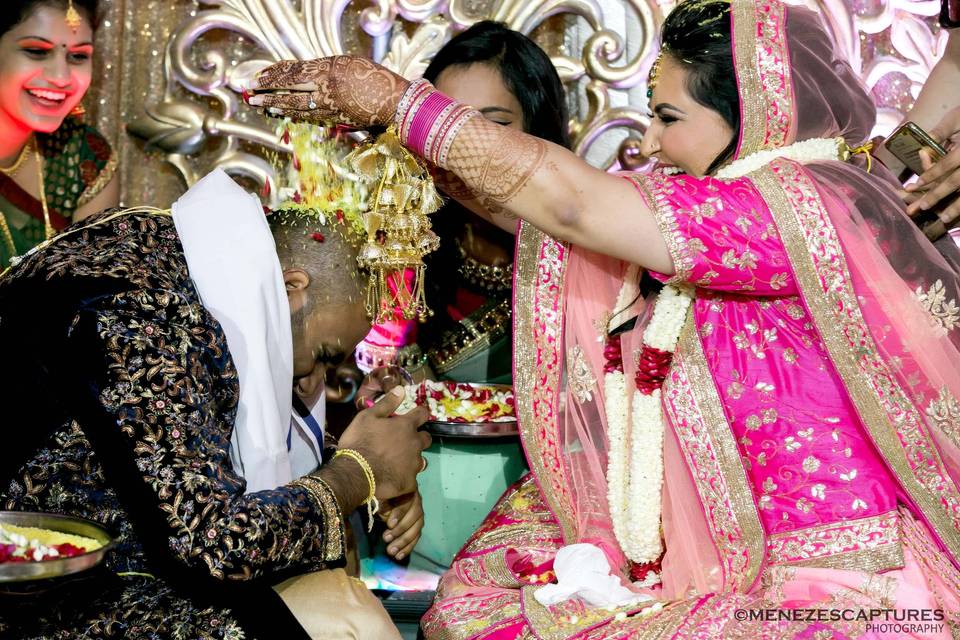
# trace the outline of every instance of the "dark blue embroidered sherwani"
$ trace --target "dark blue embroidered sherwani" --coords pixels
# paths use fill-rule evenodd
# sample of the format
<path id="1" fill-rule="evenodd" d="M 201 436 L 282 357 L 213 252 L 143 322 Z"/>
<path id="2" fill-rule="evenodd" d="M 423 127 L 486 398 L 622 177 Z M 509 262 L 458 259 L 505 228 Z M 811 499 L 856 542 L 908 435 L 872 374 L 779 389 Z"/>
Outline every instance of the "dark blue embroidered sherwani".
<path id="1" fill-rule="evenodd" d="M 96 520 L 114 532 L 121 544 L 108 558 L 106 576 L 92 582 L 82 606 L 72 608 L 61 602 L 32 629 L 0 619 L 0 636 L 57 638 L 80 637 L 187 638 L 297 638 L 304 633 L 269 586 L 291 575 L 343 564 L 343 522 L 336 509 L 297 485 L 243 495 L 243 481 L 233 472 L 227 455 L 239 385 L 221 328 L 201 304 L 188 272 L 172 219 L 158 214 L 107 213 L 72 226 L 63 237 L 26 258 L 0 281 L 0 401 L 3 444 L 0 448 L 0 509 L 62 512 Z M 152 574 L 120 576 L 124 571 Z"/>

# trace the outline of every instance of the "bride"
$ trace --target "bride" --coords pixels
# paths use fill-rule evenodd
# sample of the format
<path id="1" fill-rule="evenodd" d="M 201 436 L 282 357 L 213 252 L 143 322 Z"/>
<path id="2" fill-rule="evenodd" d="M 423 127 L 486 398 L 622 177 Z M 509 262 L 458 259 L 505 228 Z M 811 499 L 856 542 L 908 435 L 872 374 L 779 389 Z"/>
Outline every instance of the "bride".
<path id="1" fill-rule="evenodd" d="M 773 0 L 686 0 L 668 16 L 651 82 L 652 122 L 642 146 L 662 167 L 648 175 L 603 173 L 558 146 L 488 122 L 420 80 L 411 83 L 364 59 L 348 57 L 276 64 L 261 75 L 252 104 L 289 116 L 358 126 L 394 125 L 407 145 L 446 173 L 446 193 L 506 226 L 523 219 L 516 255 L 514 362 L 517 408 L 531 475 L 506 494 L 456 559 L 422 625 L 428 638 L 772 637 L 949 637 L 960 612 L 960 403 L 958 279 L 904 214 L 889 177 L 869 173 L 857 148 L 876 120 L 873 103 L 812 12 Z M 624 586 L 656 600 L 612 599 L 600 608 L 557 596 L 558 551 L 579 542 L 595 546 Z M 904 616 L 869 619 L 873 610 L 940 610 L 939 626 L 909 625 Z M 638 266 L 666 285 L 653 305 L 638 303 Z M 741 616 L 742 610 L 821 609 L 810 618 Z"/>

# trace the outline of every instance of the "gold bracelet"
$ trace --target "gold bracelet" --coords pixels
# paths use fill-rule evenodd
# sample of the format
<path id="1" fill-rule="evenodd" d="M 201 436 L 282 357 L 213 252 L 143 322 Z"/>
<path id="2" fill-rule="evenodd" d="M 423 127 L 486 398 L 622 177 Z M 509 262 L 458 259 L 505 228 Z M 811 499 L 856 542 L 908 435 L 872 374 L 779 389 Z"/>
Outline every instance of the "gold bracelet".
<path id="1" fill-rule="evenodd" d="M 355 461 L 362 469 L 368 482 L 370 491 L 368 497 L 365 502 L 367 506 L 368 516 L 368 532 L 372 531 L 374 516 L 378 513 L 380 508 L 379 503 L 375 495 L 376 489 L 376 482 L 372 469 L 366 459 L 358 452 L 352 449 L 338 449 L 334 455 L 334 459 L 341 456 L 345 456 Z"/>

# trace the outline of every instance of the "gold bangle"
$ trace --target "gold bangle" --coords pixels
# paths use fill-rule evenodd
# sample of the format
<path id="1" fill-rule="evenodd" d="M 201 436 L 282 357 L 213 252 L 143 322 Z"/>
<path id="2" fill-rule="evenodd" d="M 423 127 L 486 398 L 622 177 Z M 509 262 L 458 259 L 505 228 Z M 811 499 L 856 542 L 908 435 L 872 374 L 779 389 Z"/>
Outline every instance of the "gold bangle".
<path id="1" fill-rule="evenodd" d="M 378 513 L 380 508 L 379 503 L 375 495 L 376 491 L 376 482 L 372 469 L 366 459 L 358 452 L 352 449 L 338 449 L 334 455 L 334 459 L 341 456 L 347 457 L 355 461 L 362 469 L 368 482 L 370 491 L 368 497 L 365 501 L 368 513 L 368 532 L 372 531 L 373 523 L 373 517 Z"/>

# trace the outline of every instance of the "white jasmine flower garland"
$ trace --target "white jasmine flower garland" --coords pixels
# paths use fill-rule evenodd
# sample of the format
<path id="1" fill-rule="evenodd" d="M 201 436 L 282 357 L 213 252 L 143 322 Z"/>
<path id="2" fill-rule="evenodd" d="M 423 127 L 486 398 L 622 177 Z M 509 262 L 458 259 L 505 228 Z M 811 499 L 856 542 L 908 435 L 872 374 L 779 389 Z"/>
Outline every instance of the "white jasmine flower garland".
<path id="1" fill-rule="evenodd" d="M 794 143 L 780 148 L 759 151 L 748 156 L 737 160 L 721 168 L 713 174 L 717 178 L 727 180 L 739 178 L 763 167 L 779 157 L 803 163 L 828 160 L 840 160 L 844 158 L 843 150 L 847 147 L 843 137 L 831 138 L 817 138 Z"/>
<path id="2" fill-rule="evenodd" d="M 608 425 L 608 504 L 616 537 L 627 557 L 637 564 L 653 563 L 663 552 L 660 534 L 661 492 L 663 477 L 663 457 L 662 448 L 664 428 L 660 388 L 669 366 L 692 300 L 691 294 L 667 285 L 658 298 L 651 321 L 644 333 L 644 348 L 640 359 L 636 391 L 627 389 L 617 337 L 608 344 L 608 365 L 604 380 L 605 403 Z M 647 584 L 658 582 L 657 576 L 648 576 Z"/>

